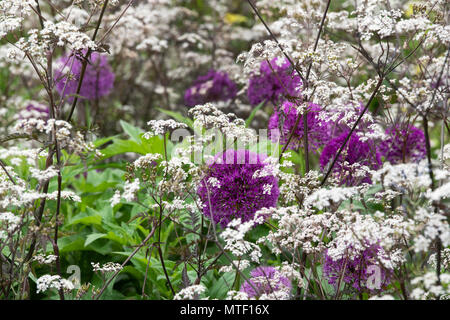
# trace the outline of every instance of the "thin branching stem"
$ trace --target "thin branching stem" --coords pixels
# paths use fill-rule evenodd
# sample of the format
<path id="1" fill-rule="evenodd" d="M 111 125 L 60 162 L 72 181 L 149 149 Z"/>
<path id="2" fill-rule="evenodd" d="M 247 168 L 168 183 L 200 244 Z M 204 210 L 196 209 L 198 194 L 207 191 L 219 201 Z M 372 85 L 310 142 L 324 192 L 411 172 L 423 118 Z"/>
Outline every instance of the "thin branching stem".
<path id="1" fill-rule="evenodd" d="M 69 114 L 66 121 L 70 122 L 71 119 L 76 107 L 84 78 L 88 62 L 90 58 L 91 52 L 92 54 L 92 49 L 90 48 L 89 47 L 86 53 L 83 58 L 80 74 L 75 96 L 74 97 Z M 95 29 L 92 37 L 92 41 L 95 41 L 96 37 L 102 21 L 106 8 L 108 4 L 109 0 L 105 0 Z"/>

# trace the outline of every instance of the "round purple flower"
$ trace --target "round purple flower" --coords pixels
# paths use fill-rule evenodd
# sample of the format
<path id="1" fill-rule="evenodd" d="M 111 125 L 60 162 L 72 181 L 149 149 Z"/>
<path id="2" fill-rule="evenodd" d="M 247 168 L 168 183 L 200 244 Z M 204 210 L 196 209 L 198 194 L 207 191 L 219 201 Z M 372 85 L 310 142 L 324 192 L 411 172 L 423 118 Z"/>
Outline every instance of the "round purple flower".
<path id="1" fill-rule="evenodd" d="M 366 166 L 373 170 L 379 169 L 381 166 L 381 157 L 374 144 L 370 141 L 362 141 L 355 132 L 353 132 L 341 153 L 334 166 L 332 172 L 337 175 L 341 182 L 341 184 L 352 185 L 356 185 L 362 183 L 371 183 L 370 175 L 360 176 L 355 171 L 355 166 Z M 324 170 L 327 166 L 331 164 L 345 140 L 350 130 L 346 130 L 340 135 L 330 140 L 324 148 L 320 157 L 320 161 L 321 169 Z"/>
<path id="2" fill-rule="evenodd" d="M 42 104 L 36 103 L 32 103 L 28 104 L 27 107 L 20 111 L 18 115 L 19 119 L 32 119 L 30 118 L 46 120 L 49 118 L 49 110 L 48 106 Z"/>
<path id="3" fill-rule="evenodd" d="M 392 274 L 392 271 L 380 265 L 380 254 L 385 253 L 378 244 L 374 244 L 369 246 L 353 258 L 346 256 L 334 261 L 328 254 L 328 251 L 325 251 L 323 267 L 324 276 L 328 279 L 328 283 L 337 286 L 341 277 L 344 282 L 350 285 L 359 292 L 368 291 L 372 293 L 386 288 L 386 287 L 390 282 Z"/>
<path id="4" fill-rule="evenodd" d="M 286 277 L 281 274 L 278 270 L 273 267 L 267 266 L 258 267 L 250 272 L 251 278 L 244 282 L 241 286 L 240 291 L 246 293 L 249 298 L 257 298 L 264 294 L 269 294 L 273 293 L 277 291 L 283 291 L 289 293 L 292 287 L 291 281 Z"/>
<path id="5" fill-rule="evenodd" d="M 115 76 L 111 69 L 106 56 L 96 52 L 92 52 L 88 63 L 86 69 L 79 95 L 89 100 L 95 100 L 100 98 L 109 94 L 113 88 Z M 79 79 L 81 74 L 82 64 L 82 60 L 75 55 L 68 56 L 64 55 L 58 60 L 60 68 L 55 71 L 55 77 L 57 92 L 65 97 L 71 95 L 76 94 Z M 75 97 L 71 96 L 67 98 L 67 102 L 72 102 Z"/>
<path id="6" fill-rule="evenodd" d="M 389 138 L 380 144 L 380 154 L 385 157 L 385 159 L 393 164 L 402 163 L 412 161 L 417 162 L 425 158 L 426 156 L 425 136 L 422 130 L 412 125 L 404 126 L 396 125 L 387 129 L 386 132 Z"/>
<path id="7" fill-rule="evenodd" d="M 263 61 L 260 66 L 260 74 L 252 77 L 249 82 L 248 92 L 247 92 L 249 101 L 251 105 L 256 105 L 266 100 L 271 102 L 276 105 L 286 100 L 286 94 L 297 97 L 299 96 L 299 89 L 302 83 L 300 77 L 295 72 L 287 59 L 276 57 L 270 61 L 270 67 L 268 61 Z"/>
<path id="8" fill-rule="evenodd" d="M 277 178 L 269 174 L 263 174 L 253 177 L 256 171 L 264 169 L 268 169 L 265 162 L 266 156 L 246 150 L 230 150 L 216 155 L 205 176 L 202 180 L 198 188 L 197 192 L 204 206 L 203 211 L 204 215 L 210 218 L 213 217 L 215 223 L 220 223 L 223 228 L 233 219 L 240 218 L 243 222 L 251 220 L 256 212 L 263 208 L 268 208 L 276 206 L 279 194 L 278 183 Z"/>
<path id="9" fill-rule="evenodd" d="M 211 69 L 207 74 L 199 77 L 185 93 L 184 99 L 187 106 L 192 107 L 196 105 L 203 104 L 208 102 L 225 101 L 231 100 L 235 98 L 238 90 L 236 84 L 231 80 L 229 78 L 227 74 L 223 72 L 219 72 Z"/>
<path id="10" fill-rule="evenodd" d="M 270 118 L 268 123 L 269 135 L 274 143 L 279 139 L 281 145 L 285 145 L 288 141 L 291 132 L 295 126 L 298 112 L 294 104 L 288 101 L 285 101 L 279 111 L 276 110 Z M 308 142 L 309 150 L 316 150 L 326 143 L 329 138 L 329 134 L 328 123 L 319 119 L 317 113 L 321 109 L 319 105 L 313 103 L 309 103 L 307 118 L 308 130 Z M 303 146 L 303 117 L 302 115 L 289 143 L 289 148 L 295 150 L 302 146 Z"/>

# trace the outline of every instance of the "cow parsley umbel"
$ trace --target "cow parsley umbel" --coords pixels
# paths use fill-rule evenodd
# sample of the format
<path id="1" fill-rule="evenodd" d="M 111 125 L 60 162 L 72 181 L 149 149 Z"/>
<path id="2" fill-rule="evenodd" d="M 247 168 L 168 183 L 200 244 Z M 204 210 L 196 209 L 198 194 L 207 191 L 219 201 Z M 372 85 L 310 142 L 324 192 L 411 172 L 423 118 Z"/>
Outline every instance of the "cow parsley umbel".
<path id="1" fill-rule="evenodd" d="M 30 102 L 24 109 L 19 112 L 18 117 L 20 119 L 38 119 L 47 120 L 49 117 L 49 110 L 48 106 L 35 102 Z"/>

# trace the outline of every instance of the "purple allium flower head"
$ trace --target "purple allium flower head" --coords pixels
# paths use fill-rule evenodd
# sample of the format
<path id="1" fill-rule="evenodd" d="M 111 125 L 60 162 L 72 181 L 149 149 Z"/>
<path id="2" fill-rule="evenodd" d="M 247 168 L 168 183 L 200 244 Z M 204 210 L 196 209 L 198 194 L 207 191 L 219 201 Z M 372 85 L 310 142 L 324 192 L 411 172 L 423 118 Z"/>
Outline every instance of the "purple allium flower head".
<path id="1" fill-rule="evenodd" d="M 377 243 L 369 246 L 353 258 L 346 256 L 334 261 L 328 254 L 328 251 L 325 251 L 323 267 L 324 276 L 328 279 L 328 284 L 337 285 L 341 277 L 344 282 L 350 285 L 358 291 L 360 292 L 364 291 L 373 293 L 384 289 L 390 282 L 392 275 L 392 271 L 383 267 L 380 263 L 380 255 L 385 253 Z M 378 275 L 380 279 L 375 279 L 371 283 L 371 279 Z"/>
<path id="2" fill-rule="evenodd" d="M 288 101 L 285 101 L 279 111 L 276 110 L 270 118 L 268 125 L 269 135 L 274 143 L 279 139 L 281 145 L 285 145 L 288 141 L 291 132 L 295 126 L 298 112 L 294 104 Z M 326 143 L 329 138 L 329 132 L 328 123 L 319 119 L 317 113 L 321 109 L 319 105 L 310 103 L 308 109 L 309 110 L 307 116 L 309 150 L 316 150 Z M 301 116 L 297 127 L 293 134 L 289 144 L 289 148 L 295 150 L 299 148 L 299 146 L 303 146 L 303 116 Z M 279 134 L 273 134 L 274 132 Z"/>
<path id="3" fill-rule="evenodd" d="M 299 88 L 301 85 L 301 78 L 296 74 L 288 60 L 284 58 L 278 58 L 276 57 L 270 61 L 270 67 L 267 61 L 262 61 L 260 68 L 260 74 L 252 77 L 249 82 L 248 92 L 247 92 L 249 101 L 251 105 L 256 105 L 266 100 L 270 101 L 275 104 L 279 104 L 284 100 L 286 100 L 286 94 L 297 97 L 299 96 Z"/>
<path id="4" fill-rule="evenodd" d="M 92 52 L 89 61 L 87 65 L 80 92 L 80 96 L 81 96 L 89 100 L 95 100 L 100 98 L 109 94 L 113 88 L 115 76 L 107 60 L 107 56 L 96 52 Z M 56 87 L 60 95 L 68 96 L 69 95 L 76 94 L 78 83 L 82 67 L 82 61 L 74 55 L 69 56 L 65 55 L 58 60 L 60 66 L 59 70 L 55 70 Z M 75 97 L 71 96 L 67 98 L 67 102 L 72 102 Z M 67 75 L 70 71 L 71 76 L 68 79 Z M 83 56 L 87 52 L 83 51 Z"/>
<path id="5" fill-rule="evenodd" d="M 197 192 L 204 205 L 203 212 L 205 216 L 213 217 L 215 223 L 220 223 L 223 228 L 233 219 L 240 218 L 243 222 L 251 220 L 256 212 L 263 208 L 268 208 L 276 206 L 279 194 L 278 183 L 277 178 L 269 174 L 264 174 L 264 176 L 253 176 L 257 170 L 266 169 L 270 170 L 264 162 L 266 156 L 246 150 L 234 150 L 230 149 L 215 156 L 214 160 L 209 166 L 208 171 L 199 186 Z"/>
<path id="6" fill-rule="evenodd" d="M 396 164 L 411 161 L 417 162 L 425 158 L 426 156 L 425 136 L 422 130 L 412 125 L 404 126 L 396 125 L 387 129 L 386 132 L 389 138 L 380 144 L 380 154 L 385 157 L 387 161 L 391 162 L 392 164 Z"/>
<path id="7" fill-rule="evenodd" d="M 235 98 L 238 90 L 236 84 L 230 79 L 226 73 L 216 71 L 211 69 L 207 74 L 199 77 L 193 84 L 193 86 L 186 90 L 184 98 L 186 105 L 190 107 L 201 104 L 204 104 L 208 102 L 225 101 L 231 100 Z"/>
<path id="8" fill-rule="evenodd" d="M 49 118 L 49 110 L 48 106 L 42 104 L 36 103 L 29 103 L 26 108 L 20 111 L 18 115 L 19 119 L 32 119 L 30 118 L 46 120 Z"/>
<path id="9" fill-rule="evenodd" d="M 241 286 L 240 291 L 246 293 L 249 298 L 255 298 L 259 297 L 263 294 L 269 294 L 278 291 L 282 290 L 286 292 L 290 292 L 292 285 L 290 280 L 286 277 L 281 274 L 278 270 L 273 267 L 267 266 L 258 267 L 250 272 L 251 278 L 244 282 Z M 256 290 L 255 292 L 254 287 Z"/>
<path id="10" fill-rule="evenodd" d="M 371 183 L 371 178 L 367 175 L 364 177 L 356 177 L 351 166 L 357 164 L 361 166 L 366 166 L 373 170 L 379 169 L 381 166 L 381 157 L 373 142 L 369 141 L 362 141 L 358 136 L 356 132 L 353 132 L 342 152 L 336 162 L 332 172 L 340 176 L 341 184 L 352 185 L 360 183 Z M 320 157 L 320 161 L 321 169 L 324 170 L 334 159 L 345 140 L 350 130 L 346 130 L 340 135 L 330 140 L 324 148 Z"/>

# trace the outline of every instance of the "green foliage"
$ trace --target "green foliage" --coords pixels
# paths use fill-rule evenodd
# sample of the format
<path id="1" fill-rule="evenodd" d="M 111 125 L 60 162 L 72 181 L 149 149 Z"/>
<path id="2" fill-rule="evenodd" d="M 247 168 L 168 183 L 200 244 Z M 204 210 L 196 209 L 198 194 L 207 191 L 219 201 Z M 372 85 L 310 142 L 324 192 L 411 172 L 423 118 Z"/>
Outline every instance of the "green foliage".
<path id="1" fill-rule="evenodd" d="M 164 146 L 163 139 L 158 136 L 154 136 L 147 139 L 143 137 L 144 132 L 138 128 L 133 126 L 129 124 L 124 121 L 119 121 L 124 131 L 130 138 L 126 140 L 114 137 L 109 140 L 113 142 L 105 148 L 100 150 L 103 154 L 102 160 L 107 159 L 112 157 L 130 152 L 131 153 L 136 153 L 142 155 L 149 153 L 155 153 L 164 154 Z M 168 141 L 168 148 L 171 148 L 171 143 L 172 142 Z M 105 143 L 108 141 L 103 141 L 101 142 Z"/>

